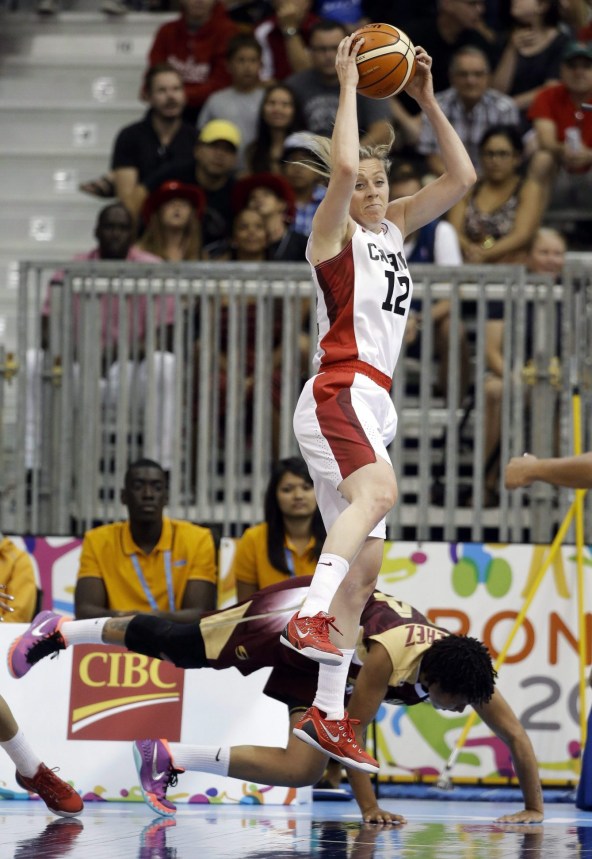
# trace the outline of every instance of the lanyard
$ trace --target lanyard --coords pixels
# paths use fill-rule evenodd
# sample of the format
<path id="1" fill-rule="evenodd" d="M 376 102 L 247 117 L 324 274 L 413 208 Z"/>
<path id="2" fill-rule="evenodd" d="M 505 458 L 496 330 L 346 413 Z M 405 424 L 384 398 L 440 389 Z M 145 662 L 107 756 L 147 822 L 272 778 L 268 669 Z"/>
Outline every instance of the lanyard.
<path id="1" fill-rule="evenodd" d="M 136 553 L 131 554 L 131 561 L 149 604 L 152 609 L 158 610 L 158 606 L 151 591 L 148 586 Z M 172 578 L 171 555 L 170 550 L 165 550 L 163 554 L 164 565 L 170 611 L 175 611 L 175 603 Z"/>
<path id="2" fill-rule="evenodd" d="M 295 576 L 294 561 L 293 552 L 287 547 L 285 547 L 285 556 L 286 564 L 288 568 L 290 576 Z"/>

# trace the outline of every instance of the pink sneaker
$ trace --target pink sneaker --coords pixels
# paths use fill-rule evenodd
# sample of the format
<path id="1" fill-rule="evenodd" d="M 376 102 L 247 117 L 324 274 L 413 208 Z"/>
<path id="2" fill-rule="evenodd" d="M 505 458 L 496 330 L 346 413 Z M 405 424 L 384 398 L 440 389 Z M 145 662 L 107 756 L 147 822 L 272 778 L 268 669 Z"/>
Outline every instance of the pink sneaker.
<path id="1" fill-rule="evenodd" d="M 45 610 L 38 614 L 24 633 L 13 641 L 9 649 L 7 658 L 8 670 L 12 677 L 21 678 L 28 672 L 33 665 L 43 658 L 66 648 L 65 641 L 59 630 L 64 617 L 49 610 Z"/>
<path id="2" fill-rule="evenodd" d="M 183 773 L 184 769 L 176 768 L 167 741 L 160 739 L 154 740 L 147 739 L 134 742 L 133 747 L 134 760 L 140 781 L 140 787 L 145 801 L 155 812 L 164 817 L 174 817 L 177 808 L 166 796 L 169 785 L 176 786 L 178 774 Z"/>

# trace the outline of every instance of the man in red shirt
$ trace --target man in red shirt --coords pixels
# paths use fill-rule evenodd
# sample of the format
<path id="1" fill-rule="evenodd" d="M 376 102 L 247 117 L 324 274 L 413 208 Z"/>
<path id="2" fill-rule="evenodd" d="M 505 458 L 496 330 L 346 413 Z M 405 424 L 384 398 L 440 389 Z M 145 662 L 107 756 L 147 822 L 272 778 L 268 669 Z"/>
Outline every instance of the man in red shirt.
<path id="1" fill-rule="evenodd" d="M 592 114 L 583 109 L 582 105 L 592 100 L 592 47 L 590 43 L 572 42 L 565 48 L 560 69 L 560 83 L 545 87 L 534 100 L 529 111 L 529 117 L 533 122 L 538 148 L 531 161 L 530 174 L 549 187 L 552 208 L 569 207 L 580 207 L 588 209 L 592 187 Z"/>
<path id="2" fill-rule="evenodd" d="M 187 101 L 185 119 L 194 122 L 205 100 L 214 92 L 230 85 L 231 81 L 226 62 L 227 45 L 230 39 L 239 32 L 239 28 L 229 17 L 221 0 L 180 0 L 182 13 L 180 18 L 162 25 L 157 32 L 149 54 L 149 67 L 162 63 L 168 63 L 179 71 L 184 83 Z"/>

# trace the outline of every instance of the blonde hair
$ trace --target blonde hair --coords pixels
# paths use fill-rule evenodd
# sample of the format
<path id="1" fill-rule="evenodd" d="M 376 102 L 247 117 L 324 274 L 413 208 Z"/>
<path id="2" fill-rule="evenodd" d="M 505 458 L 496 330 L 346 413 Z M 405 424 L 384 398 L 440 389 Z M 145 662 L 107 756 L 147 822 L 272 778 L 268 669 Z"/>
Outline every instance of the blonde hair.
<path id="1" fill-rule="evenodd" d="M 332 142 L 330 138 L 306 132 L 301 132 L 302 144 L 315 156 L 315 160 L 305 159 L 297 162 L 309 168 L 326 179 L 330 179 L 331 175 L 332 160 L 331 156 L 332 148 Z M 395 140 L 395 133 L 391 126 L 388 143 L 359 147 L 359 161 L 375 159 L 382 163 L 388 177 L 391 166 L 390 152 Z"/>

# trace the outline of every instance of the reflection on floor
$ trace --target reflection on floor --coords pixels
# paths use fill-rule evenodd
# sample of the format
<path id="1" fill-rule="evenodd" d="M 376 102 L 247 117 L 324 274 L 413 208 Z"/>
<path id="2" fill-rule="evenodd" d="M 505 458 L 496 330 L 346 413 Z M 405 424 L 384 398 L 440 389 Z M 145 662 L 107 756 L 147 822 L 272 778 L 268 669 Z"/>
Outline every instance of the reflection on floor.
<path id="1" fill-rule="evenodd" d="M 40 802 L 0 802 L 0 859 L 196 859 L 289 859 L 311 857 L 322 859 L 449 859 L 563 859 L 567 857 L 592 857 L 592 813 L 584 813 L 566 804 L 548 805 L 543 826 L 515 826 L 496 824 L 495 817 L 518 810 L 516 804 L 466 803 L 407 800 L 383 800 L 381 805 L 406 815 L 407 825 L 393 829 L 361 825 L 355 802 L 322 802 L 290 808 L 281 806 L 249 807 L 239 805 L 181 806 L 176 821 L 152 817 L 148 807 L 138 803 L 88 803 L 81 818 L 62 819 L 51 816 Z"/>

